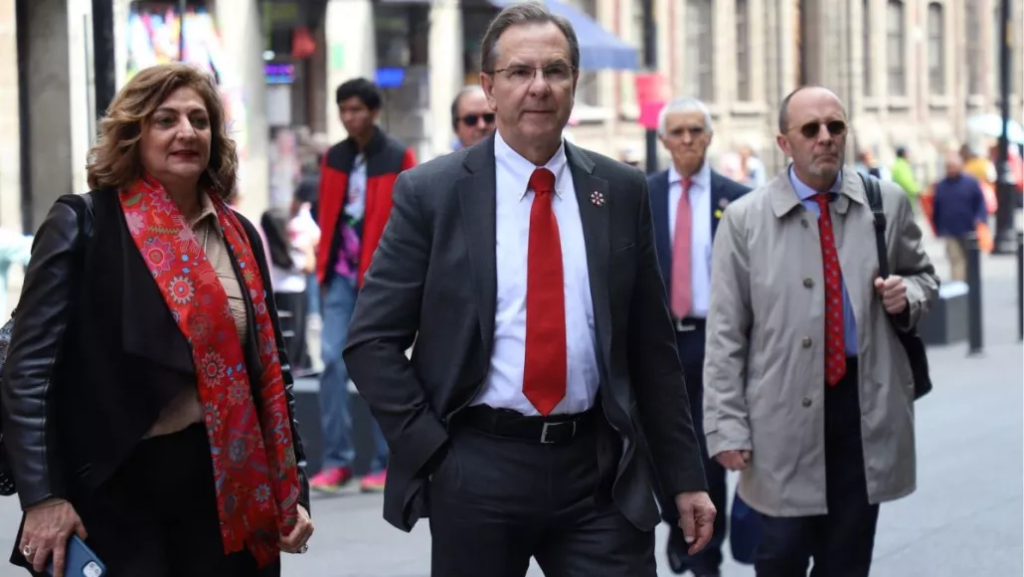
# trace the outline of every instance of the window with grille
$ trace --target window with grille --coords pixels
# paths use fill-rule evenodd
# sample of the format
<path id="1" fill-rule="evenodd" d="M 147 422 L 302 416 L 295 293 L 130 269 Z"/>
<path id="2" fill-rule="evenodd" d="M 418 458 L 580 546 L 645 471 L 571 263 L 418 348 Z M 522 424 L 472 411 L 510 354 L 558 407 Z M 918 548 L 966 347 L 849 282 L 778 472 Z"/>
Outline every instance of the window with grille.
<path id="1" fill-rule="evenodd" d="M 887 4 L 887 44 L 886 48 L 887 56 L 887 68 L 888 90 L 889 94 L 895 96 L 905 96 L 907 92 L 905 69 L 906 44 L 905 39 L 905 15 L 903 2 L 898 0 L 889 0 Z"/>
<path id="2" fill-rule="evenodd" d="M 714 102 L 714 84 L 713 65 L 714 61 L 713 24 L 713 0 L 687 0 L 686 21 L 686 68 L 684 76 L 686 80 L 685 92 L 709 103 Z"/>
<path id="3" fill-rule="evenodd" d="M 934 2 L 928 5 L 927 21 L 928 31 L 928 66 L 929 88 L 933 94 L 946 94 L 945 71 L 944 25 L 943 6 Z"/>
<path id="4" fill-rule="evenodd" d="M 870 6 L 872 0 L 862 0 L 862 28 L 863 72 L 863 89 L 866 96 L 874 96 L 874 91 L 872 58 L 873 54 L 871 37 L 872 31 L 871 20 L 872 12 Z"/>
<path id="5" fill-rule="evenodd" d="M 736 60 L 737 82 L 737 101 L 752 101 L 750 54 L 749 4 L 748 0 L 735 0 L 736 36 Z"/>

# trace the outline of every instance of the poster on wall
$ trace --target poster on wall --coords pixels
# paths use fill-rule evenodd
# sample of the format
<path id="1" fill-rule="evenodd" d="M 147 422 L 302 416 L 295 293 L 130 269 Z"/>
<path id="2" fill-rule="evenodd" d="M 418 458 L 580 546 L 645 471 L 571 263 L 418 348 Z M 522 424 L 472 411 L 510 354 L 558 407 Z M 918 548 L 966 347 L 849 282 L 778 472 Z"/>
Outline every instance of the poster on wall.
<path id="1" fill-rule="evenodd" d="M 214 76 L 221 94 L 230 135 L 236 141 L 239 160 L 245 161 L 248 151 L 247 116 L 243 88 L 239 74 L 227 57 L 214 19 L 204 8 L 189 9 L 185 15 L 183 61 L 203 68 Z M 179 60 L 179 15 L 173 5 L 133 4 L 130 12 L 128 30 L 128 61 L 127 79 L 133 77 L 138 71 L 156 65 Z"/>

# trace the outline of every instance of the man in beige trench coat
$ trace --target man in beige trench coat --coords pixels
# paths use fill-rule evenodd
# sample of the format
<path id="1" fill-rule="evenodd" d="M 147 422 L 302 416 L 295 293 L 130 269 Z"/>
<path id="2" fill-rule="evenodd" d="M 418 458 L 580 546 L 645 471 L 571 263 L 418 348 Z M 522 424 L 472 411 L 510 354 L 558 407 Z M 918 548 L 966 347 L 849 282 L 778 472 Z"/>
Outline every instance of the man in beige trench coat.
<path id="1" fill-rule="evenodd" d="M 904 192 L 890 183 L 881 183 L 891 277 L 879 279 L 872 215 L 861 180 L 853 169 L 843 167 L 848 118 L 840 100 L 826 88 L 804 87 L 787 96 L 780 111 L 778 143 L 793 164 L 772 181 L 731 204 L 722 217 L 713 249 L 711 302 L 707 322 L 704 419 L 708 452 L 729 469 L 742 471 L 738 493 L 762 516 L 762 536 L 754 562 L 758 577 L 806 576 L 810 559 L 814 561 L 813 577 L 865 577 L 869 574 L 879 503 L 908 495 L 916 488 L 912 369 L 895 331 L 912 329 L 937 296 L 938 278 L 921 245 L 921 233 Z"/>

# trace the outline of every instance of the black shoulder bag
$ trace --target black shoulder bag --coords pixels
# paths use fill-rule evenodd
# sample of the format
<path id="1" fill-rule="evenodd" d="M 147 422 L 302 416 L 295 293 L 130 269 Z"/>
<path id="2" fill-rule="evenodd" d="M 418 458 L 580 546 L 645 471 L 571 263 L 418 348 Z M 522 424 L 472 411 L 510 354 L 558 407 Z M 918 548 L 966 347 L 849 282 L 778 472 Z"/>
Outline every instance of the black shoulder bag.
<path id="1" fill-rule="evenodd" d="M 93 199 L 91 193 L 80 195 L 67 195 L 56 201 L 68 203 L 77 212 L 79 229 L 83 232 L 83 240 L 75 247 L 78 259 L 84 270 L 88 270 L 85 261 L 85 247 L 92 237 L 93 213 Z M 16 493 L 17 489 L 7 456 L 2 429 L 2 419 L 0 419 L 0 496 L 10 496 Z M 16 308 L 11 314 L 11 319 L 0 328 L 0 386 L 2 386 L 2 375 L 10 346 L 16 312 Z M 71 199 L 82 198 L 82 206 L 78 207 L 78 202 Z"/>
<path id="2" fill-rule="evenodd" d="M 903 331 L 894 325 L 895 331 L 901 344 L 905 350 L 910 362 L 914 384 L 914 392 L 915 400 L 919 399 L 929 393 L 932 389 L 925 346 L 915 326 L 908 331 Z M 874 217 L 874 226 L 879 266 L 879 274 L 883 279 L 888 277 L 890 273 L 887 258 L 887 247 L 885 237 L 887 222 L 883 209 L 881 193 L 879 183 L 874 177 L 861 174 L 861 178 L 864 183 L 869 205 Z"/>

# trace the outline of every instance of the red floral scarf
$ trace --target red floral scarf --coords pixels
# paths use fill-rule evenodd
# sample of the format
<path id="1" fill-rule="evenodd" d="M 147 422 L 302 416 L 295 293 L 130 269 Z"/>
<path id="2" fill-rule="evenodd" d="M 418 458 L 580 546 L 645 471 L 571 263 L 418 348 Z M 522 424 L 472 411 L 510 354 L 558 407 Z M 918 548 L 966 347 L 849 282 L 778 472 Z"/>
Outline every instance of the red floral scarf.
<path id="1" fill-rule="evenodd" d="M 131 234 L 182 333 L 188 338 L 197 372 L 197 385 L 211 449 L 219 517 L 225 554 L 237 552 L 247 547 L 261 567 L 277 558 L 279 537 L 290 533 L 297 520 L 297 502 L 300 491 L 283 376 L 264 287 L 253 252 L 240 222 L 219 196 L 211 195 L 224 237 L 242 272 L 244 285 L 255 312 L 254 324 L 262 370 L 256 391 L 261 407 L 255 406 L 243 350 L 223 287 L 186 220 L 163 186 L 147 177 L 120 193 L 120 202 Z"/>

